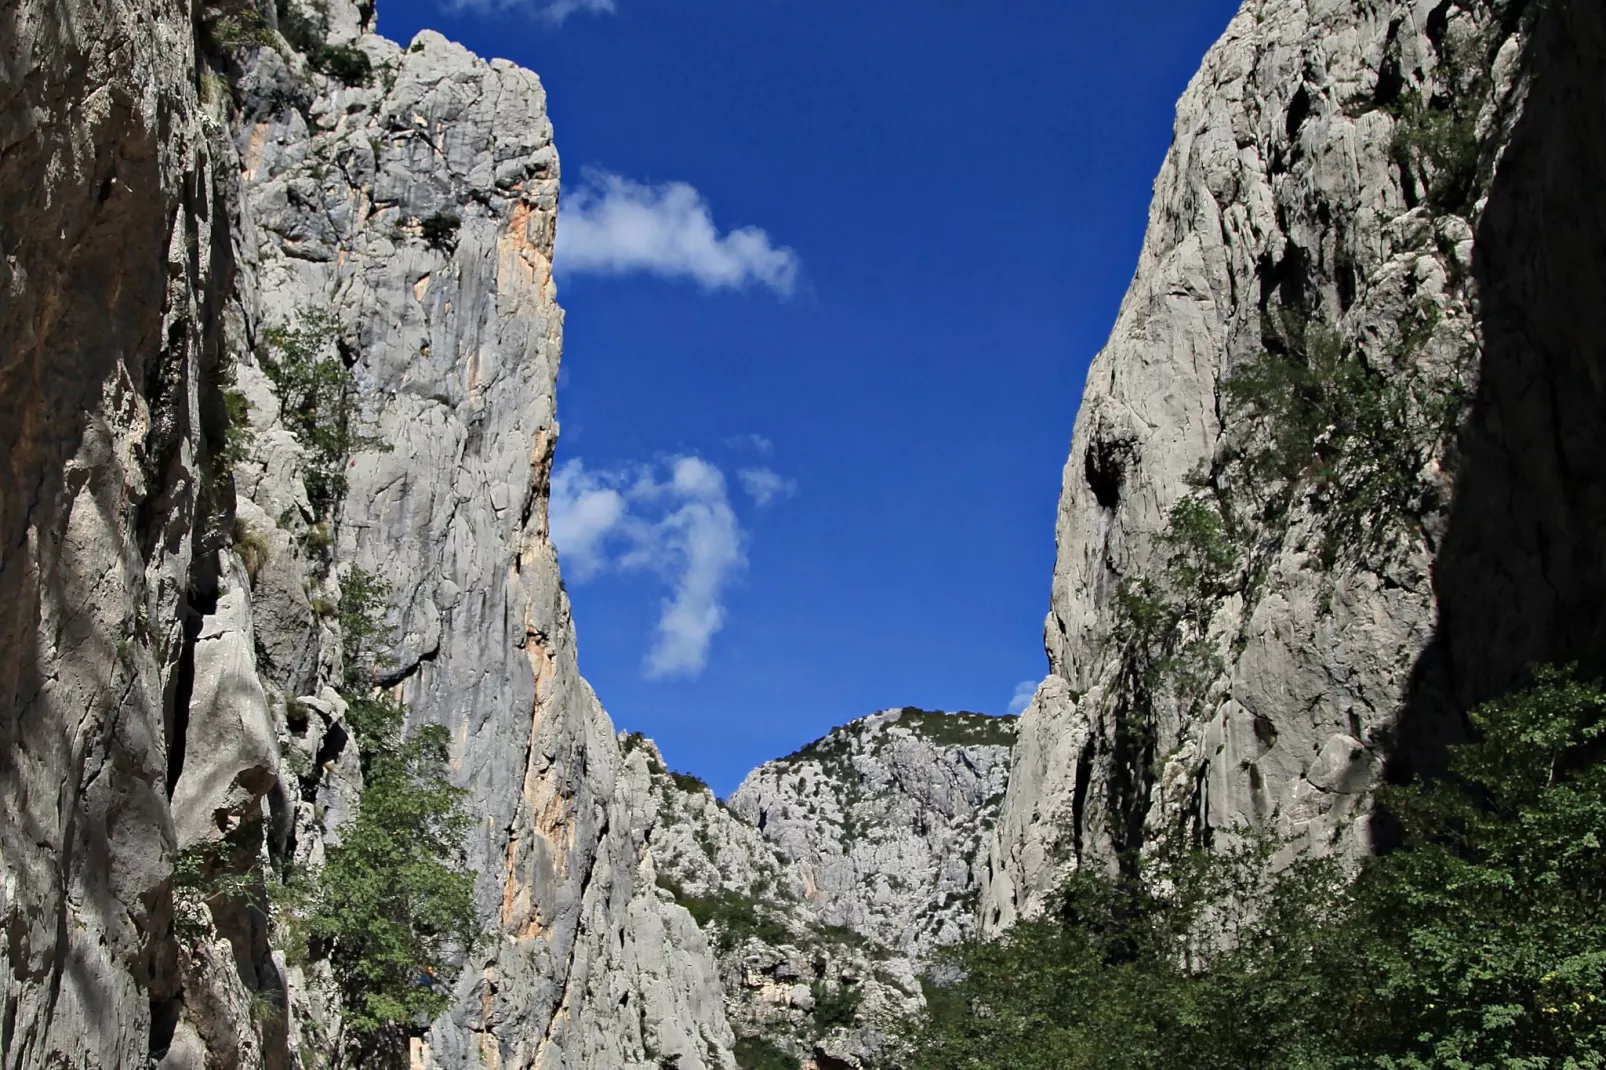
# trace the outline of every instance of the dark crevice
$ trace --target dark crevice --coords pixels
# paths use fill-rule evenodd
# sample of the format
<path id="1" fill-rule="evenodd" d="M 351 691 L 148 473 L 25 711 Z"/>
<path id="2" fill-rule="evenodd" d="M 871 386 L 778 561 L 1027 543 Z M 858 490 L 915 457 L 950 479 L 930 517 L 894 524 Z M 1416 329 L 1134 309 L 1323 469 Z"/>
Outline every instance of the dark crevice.
<path id="1" fill-rule="evenodd" d="M 1285 131 L 1289 142 L 1295 142 L 1302 126 L 1310 114 L 1312 107 L 1312 100 L 1306 87 L 1302 83 L 1290 101 L 1285 119 Z"/>
<path id="2" fill-rule="evenodd" d="M 1112 511 L 1119 503 L 1126 470 L 1132 459 L 1133 446 L 1129 441 L 1115 439 L 1097 438 L 1084 451 L 1084 477 L 1099 506 Z"/>
<path id="3" fill-rule="evenodd" d="M 381 688 L 390 688 L 398 685 L 416 674 L 423 663 L 436 661 L 439 651 L 439 645 L 421 653 L 417 658 L 402 666 L 376 670 L 373 675 L 375 685 Z"/>
<path id="4" fill-rule="evenodd" d="M 1261 285 L 1259 308 L 1263 312 L 1267 311 L 1275 299 L 1285 310 L 1304 311 L 1307 300 L 1307 281 L 1310 270 L 1309 260 L 1304 250 L 1290 240 L 1286 242 L 1281 257 L 1274 259 L 1269 255 L 1261 257 L 1258 274 Z"/>
<path id="5" fill-rule="evenodd" d="M 1377 108 L 1391 108 L 1399 102 L 1405 87 L 1405 79 L 1402 71 L 1399 40 L 1401 22 L 1397 19 L 1389 23 L 1384 44 L 1384 52 L 1372 98 L 1372 104 Z"/>
<path id="6" fill-rule="evenodd" d="M 328 727 L 323 736 L 314 760 L 313 768 L 302 782 L 302 799 L 306 802 L 314 802 L 322 771 L 341 756 L 350 738 L 346 728 L 340 722 L 333 722 Z"/>
<path id="7" fill-rule="evenodd" d="M 149 1056 L 154 1061 L 158 1061 L 165 1057 L 170 1047 L 184 1008 L 182 996 L 151 1002 L 150 1009 Z"/>
<path id="8" fill-rule="evenodd" d="M 204 623 L 204 615 L 192 608 L 184 613 L 183 636 L 181 651 L 175 671 L 170 714 L 165 720 L 168 724 L 166 789 L 168 798 L 172 798 L 183 769 L 186 756 L 186 741 L 195 673 L 195 646 Z"/>
<path id="9" fill-rule="evenodd" d="M 1093 742 L 1089 740 L 1080 751 L 1076 764 L 1072 804 L 1072 813 L 1073 849 L 1078 861 L 1082 858 L 1084 849 L 1083 832 L 1085 824 L 1085 812 L 1088 788 L 1092 778 L 1092 770 L 1095 750 Z"/>

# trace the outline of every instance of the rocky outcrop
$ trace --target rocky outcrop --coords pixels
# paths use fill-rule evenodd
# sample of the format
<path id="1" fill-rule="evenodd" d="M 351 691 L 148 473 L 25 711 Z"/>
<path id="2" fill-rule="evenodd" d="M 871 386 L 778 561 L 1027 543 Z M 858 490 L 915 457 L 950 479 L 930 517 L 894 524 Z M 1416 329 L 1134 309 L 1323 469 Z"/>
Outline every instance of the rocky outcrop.
<path id="1" fill-rule="evenodd" d="M 918 977 L 936 950 L 970 935 L 974 925 L 979 854 L 1003 791 L 1014 721 L 980 715 L 933 713 L 910 708 L 888 711 L 849 723 L 787 757 L 761 765 L 724 804 L 697 778 L 667 770 L 651 741 L 626 736 L 628 760 L 646 772 L 656 805 L 649 846 L 662 897 L 688 906 L 714 944 L 739 1059 L 755 1064 L 770 1044 L 811 1066 L 874 1066 L 892 1026 L 924 1006 Z"/>
<path id="2" fill-rule="evenodd" d="M 559 170 L 537 77 L 505 61 L 486 62 L 428 31 L 404 48 L 365 32 L 364 12 L 330 6 L 328 40 L 360 51 L 370 66 L 365 78 L 344 79 L 302 68 L 304 57 L 262 49 L 240 79 L 242 200 L 261 328 L 322 322 L 352 373 L 363 436 L 343 470 L 338 522 L 326 523 L 264 463 L 249 493 L 259 510 L 300 536 L 324 523 L 334 584 L 350 569 L 384 579 L 394 648 L 378 670 L 418 722 L 439 723 L 451 732 L 453 768 L 479 818 L 467 860 L 479 875 L 477 900 L 494 938 L 459 980 L 456 1009 L 437 1023 L 414 1059 L 426 1067 L 649 1067 L 673 1055 L 686 1070 L 727 1065 L 730 1039 L 712 969 L 689 915 L 658 898 L 645 866 L 645 785 L 625 775 L 611 723 L 577 669 L 569 610 L 546 529 L 547 482 L 557 430 L 553 407 L 562 322 L 550 273 Z M 303 627 L 294 589 L 279 591 L 284 679 L 294 681 Z M 269 399 L 253 417 L 262 438 L 282 432 Z"/>
<path id="3" fill-rule="evenodd" d="M 1004 791 L 1016 720 L 968 713 L 933 713 L 909 708 L 891 710 L 844 725 L 795 753 L 754 769 L 731 796 L 730 809 L 754 825 L 798 873 L 805 895 L 825 923 L 849 928 L 913 961 L 922 961 L 935 949 L 970 935 L 979 884 L 979 857 Z"/>
<path id="4" fill-rule="evenodd" d="M 1603 176 L 1598 109 L 1568 109 L 1561 100 L 1601 99 L 1599 5 L 1445 0 L 1376 4 L 1249 0 L 1210 53 L 1179 104 L 1173 144 L 1159 177 L 1137 274 L 1087 383 L 1064 476 L 1052 604 L 1045 631 L 1051 671 L 1026 711 L 982 891 L 983 922 L 992 930 L 1038 908 L 1070 866 L 1113 864 L 1175 829 L 1200 837 L 1252 824 L 1324 850 L 1366 851 L 1374 841 L 1366 793 L 1383 777 L 1431 767 L 1461 729 L 1463 710 L 1517 682 L 1525 662 L 1566 657 L 1601 639 L 1599 526 L 1586 519 L 1598 497 L 1597 385 L 1582 368 L 1600 354 L 1599 305 L 1585 296 L 1601 277 L 1601 216 L 1576 200 Z M 1308 434 L 1277 425 L 1332 374 L 1350 375 Z M 1316 367 L 1292 405 L 1268 398 L 1265 369 Z M 1279 441 L 1304 443 L 1304 456 L 1250 471 Z"/>

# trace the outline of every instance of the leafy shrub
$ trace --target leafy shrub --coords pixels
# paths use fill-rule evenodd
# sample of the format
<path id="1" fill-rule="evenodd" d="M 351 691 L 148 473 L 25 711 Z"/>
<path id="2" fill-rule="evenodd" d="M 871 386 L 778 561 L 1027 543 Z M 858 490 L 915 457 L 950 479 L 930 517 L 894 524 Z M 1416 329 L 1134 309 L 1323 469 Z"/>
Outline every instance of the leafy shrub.
<path id="1" fill-rule="evenodd" d="M 456 236 L 461 224 L 460 216 L 447 211 L 437 211 L 421 221 L 420 232 L 427 244 L 436 249 L 449 250 L 455 243 Z"/>
<path id="2" fill-rule="evenodd" d="M 224 446 L 220 458 L 223 464 L 231 469 L 246 458 L 255 438 L 254 432 L 249 423 L 250 404 L 244 394 L 237 390 L 229 389 L 223 392 L 224 407 L 228 422 L 224 437 Z"/>
<path id="3" fill-rule="evenodd" d="M 233 532 L 233 547 L 245 568 L 250 581 L 254 584 L 261 570 L 270 559 L 271 550 L 265 535 L 236 515 Z"/>
<path id="4" fill-rule="evenodd" d="M 1395 160 L 1406 174 L 1424 170 L 1422 182 L 1427 203 L 1438 210 L 1463 214 L 1470 210 L 1477 197 L 1480 162 L 1480 148 L 1476 135 L 1476 114 L 1464 107 L 1436 107 L 1412 95 L 1397 112 L 1391 147 Z"/>
<path id="5" fill-rule="evenodd" d="M 697 795 L 711 792 L 707 782 L 693 774 L 676 771 L 671 771 L 667 774 L 675 787 L 683 793 Z"/>
<path id="6" fill-rule="evenodd" d="M 1224 459 L 1224 476 L 1237 500 L 1258 497 L 1263 513 L 1301 488 L 1308 488 L 1323 519 L 1322 560 L 1329 567 L 1341 557 L 1363 558 L 1384 548 L 1393 535 L 1418 523 L 1433 502 L 1434 488 L 1421 477 L 1424 469 L 1446 451 L 1465 401 L 1463 387 L 1427 374 L 1411 359 L 1437 323 L 1436 313 L 1427 312 L 1423 323 L 1405 325 L 1392 368 L 1375 367 L 1359 354 L 1349 353 L 1337 332 L 1288 313 L 1268 315 L 1266 350 L 1235 369 L 1223 384 L 1229 423 L 1244 430 Z"/>
<path id="7" fill-rule="evenodd" d="M 1336 861 L 1302 858 L 1275 874 L 1268 871 L 1273 843 L 1249 840 L 1212 855 L 1169 844 L 1116 879 L 1084 871 L 1075 874 L 1049 917 L 1019 924 L 997 941 L 968 944 L 950 953 L 940 983 L 927 982 L 928 1008 L 905 1032 L 908 1070 L 1054 1070 L 1184 1067 L 1412 1070 L 1606 1066 L 1606 852 L 1606 690 L 1566 670 L 1542 669 L 1531 687 L 1472 711 L 1476 740 L 1454 748 L 1445 779 L 1385 789 L 1382 800 L 1401 828 L 1400 846 L 1366 861 L 1350 885 Z"/>
<path id="8" fill-rule="evenodd" d="M 352 567 L 342 579 L 338 615 L 341 631 L 345 687 L 354 693 L 365 694 L 372 688 L 374 666 L 389 663 L 386 652 L 377 648 L 385 644 L 391 634 L 384 617 L 391 594 L 389 586 L 372 573 Z"/>
<path id="9" fill-rule="evenodd" d="M 862 992 L 855 986 L 847 984 L 830 984 L 820 979 L 810 986 L 815 1005 L 812 1014 L 815 1026 L 822 1032 L 834 1028 L 849 1028 L 854 1024 L 862 1001 Z"/>
<path id="10" fill-rule="evenodd" d="M 908 727 L 937 746 L 1011 746 L 1014 740 L 1015 717 L 1000 717 L 966 711 L 952 712 L 927 711 L 912 707 L 904 707 L 898 723 Z"/>
<path id="11" fill-rule="evenodd" d="M 464 804 L 467 793 L 448 782 L 449 736 L 445 728 L 430 724 L 406 733 L 406 709 L 395 697 L 373 689 L 371 670 L 390 634 L 383 620 L 390 590 L 372 574 L 354 568 L 345 576 L 337 613 L 342 632 L 345 675 L 340 691 L 347 704 L 346 722 L 358 747 L 364 782 L 352 820 L 341 828 L 339 845 L 328 848 L 326 865 L 309 873 L 292 873 L 279 898 L 290 951 L 300 959 L 327 960 L 341 999 L 346 1029 L 338 1057 L 356 1066 L 404 1066 L 407 1036 L 447 1008 L 454 969 L 481 939 L 473 897 L 474 873 L 463 867 L 462 841 L 474 821 Z"/>
<path id="12" fill-rule="evenodd" d="M 454 963 L 470 952 L 481 936 L 473 898 L 474 874 L 461 866 L 461 843 L 474 820 L 463 804 L 466 793 L 446 780 L 449 735 L 443 726 L 422 726 L 393 750 L 372 746 L 364 750 L 365 783 L 353 819 L 341 829 L 339 845 L 328 848 L 325 866 L 292 879 L 284 896 L 291 948 L 307 958 L 327 960 L 339 991 L 346 1022 L 348 1057 L 353 1066 L 402 1065 L 407 1035 L 447 1009 Z"/>
<path id="13" fill-rule="evenodd" d="M 332 316 L 324 312 L 307 312 L 294 325 L 269 328 L 264 334 L 267 347 L 260 357 L 261 366 L 274 385 L 281 403 L 283 422 L 307 452 L 307 464 L 303 479 L 317 520 L 325 520 L 346 492 L 345 465 L 351 453 L 363 449 L 384 450 L 389 448 L 382 440 L 361 431 L 352 375 L 337 352 L 338 328 Z"/>
<path id="14" fill-rule="evenodd" d="M 707 897 L 689 896 L 673 881 L 660 877 L 660 886 L 667 888 L 688 911 L 702 931 L 713 935 L 716 948 L 722 953 L 728 953 L 751 937 L 773 945 L 790 943 L 790 934 L 784 925 L 768 911 L 752 900 L 728 890 L 721 890 Z"/>
<path id="15" fill-rule="evenodd" d="M 322 10 L 310 15 L 291 0 L 278 0 L 277 13 L 280 32 L 291 45 L 306 56 L 309 66 L 350 86 L 365 84 L 371 76 L 371 62 L 365 53 L 352 45 L 331 45 L 327 43 L 327 26 Z"/>
<path id="16" fill-rule="evenodd" d="M 231 857 L 232 848 L 227 841 L 208 841 L 193 845 L 175 855 L 172 882 L 175 932 L 182 938 L 194 941 L 203 938 L 208 933 L 210 917 L 206 908 L 223 900 L 242 901 L 259 897 L 262 889 L 261 875 L 255 864 L 239 867 Z"/>
<path id="17" fill-rule="evenodd" d="M 737 1038 L 734 1049 L 737 1066 L 743 1070 L 801 1070 L 801 1063 L 799 1059 L 767 1039 L 759 1036 L 743 1036 Z"/>
<path id="18" fill-rule="evenodd" d="M 204 42 L 210 50 L 221 49 L 270 47 L 273 43 L 273 35 L 260 15 L 254 11 L 243 11 L 222 16 L 205 24 L 203 28 Z"/>
<path id="19" fill-rule="evenodd" d="M 353 45 L 341 44 L 333 45 L 323 44 L 308 54 L 308 59 L 313 68 L 338 80 L 348 87 L 363 85 L 370 80 L 372 69 L 371 60 L 365 52 Z"/>

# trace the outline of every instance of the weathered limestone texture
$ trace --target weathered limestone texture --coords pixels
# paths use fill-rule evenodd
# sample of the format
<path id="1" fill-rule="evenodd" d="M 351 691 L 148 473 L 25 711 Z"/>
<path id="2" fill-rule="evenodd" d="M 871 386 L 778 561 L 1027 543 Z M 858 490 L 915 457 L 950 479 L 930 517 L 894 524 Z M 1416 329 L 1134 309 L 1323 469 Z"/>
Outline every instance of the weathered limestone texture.
<path id="1" fill-rule="evenodd" d="M 319 6 L 31 0 L 0 13 L 0 433 L 3 437 L 0 663 L 0 915 L 4 924 L 0 1059 L 9 1068 L 247 1068 L 321 1065 L 340 1023 L 319 963 L 289 965 L 276 950 L 262 882 L 282 866 L 318 866 L 357 804 L 363 781 L 342 698 L 341 586 L 360 568 L 386 582 L 397 647 L 379 677 L 409 702 L 413 718 L 451 728 L 454 769 L 483 819 L 468 850 L 491 940 L 462 976 L 458 1005 L 414 1052 L 424 1065 L 564 1068 L 729 1067 L 731 1042 L 714 962 L 691 917 L 654 888 L 647 842 L 652 806 L 644 777 L 626 775 L 612 725 L 575 667 L 572 626 L 545 524 L 561 321 L 550 274 L 559 174 L 539 80 L 506 61 L 484 62 L 428 32 L 405 50 L 372 34 L 373 8 L 335 1 Z M 332 470 L 298 431 L 268 371 L 274 330 L 316 322 L 356 382 L 358 450 Z M 369 57 L 368 68 L 308 37 L 308 27 Z"/>
<path id="2" fill-rule="evenodd" d="M 890 1025 L 918 1012 L 924 1003 L 918 978 L 933 950 L 969 935 L 974 927 L 978 857 L 1003 792 L 1014 719 L 909 710 L 888 710 L 840 727 L 796 753 L 756 768 L 725 804 L 696 778 L 668 771 L 651 741 L 626 736 L 627 767 L 645 773 L 654 803 L 649 844 L 660 896 L 689 906 L 714 945 L 730 1023 L 739 1037 L 761 1038 L 813 1066 L 878 1066 Z"/>
<path id="3" fill-rule="evenodd" d="M 975 913 L 980 857 L 1004 791 L 1016 720 L 959 713 L 930 713 L 910 708 L 889 710 L 845 725 L 793 755 L 763 765 L 747 776 L 729 800 L 732 810 L 758 828 L 800 875 L 805 895 L 826 924 L 848 927 L 911 960 L 922 961 L 935 949 L 970 935 Z"/>
<path id="4" fill-rule="evenodd" d="M 4 988 L 0 1059 L 9 1069 L 68 1066 L 96 1070 L 141 1066 L 167 1048 L 179 986 L 167 900 L 175 830 L 167 799 L 178 769 L 175 691 L 188 686 L 186 615 L 201 616 L 219 539 L 205 521 L 213 489 L 205 431 L 216 429 L 217 302 L 229 279 L 223 185 L 233 180 L 197 104 L 190 7 L 161 0 L 39 0 L 0 9 L 0 415 L 0 869 L 0 982 Z"/>
<path id="5" fill-rule="evenodd" d="M 1173 144 L 1158 178 L 1137 274 L 1086 385 L 1064 478 L 1057 532 L 1058 556 L 1045 637 L 1051 671 L 1023 716 L 1008 790 L 987 860 L 981 918 L 989 932 L 1037 909 L 1071 866 L 1110 865 L 1171 829 L 1200 835 L 1250 824 L 1326 850 L 1365 851 L 1373 840 L 1365 797 L 1380 777 L 1433 766 L 1470 705 L 1515 684 L 1525 664 L 1599 648 L 1602 632 L 1600 391 L 1602 346 L 1603 209 L 1588 192 L 1606 179 L 1600 103 L 1606 96 L 1601 6 L 1575 0 L 1249 1 L 1209 54 L 1178 105 Z M 1302 490 L 1275 519 L 1247 525 L 1255 556 L 1213 598 L 1200 637 L 1220 660 L 1193 703 L 1162 693 L 1135 701 L 1121 593 L 1166 568 L 1168 519 L 1179 500 L 1218 501 L 1231 494 L 1232 456 L 1254 429 L 1232 423 L 1226 379 L 1271 345 L 1292 315 L 1322 325 L 1345 351 L 1399 384 L 1416 372 L 1471 401 L 1459 410 L 1460 432 L 1416 472 L 1394 473 L 1413 495 L 1405 515 L 1370 521 L 1386 538 L 1328 553 L 1334 501 Z"/>
<path id="6" fill-rule="evenodd" d="M 728 1066 L 730 1041 L 713 964 L 688 914 L 658 897 L 646 865 L 645 785 L 624 775 L 613 727 L 576 667 L 572 624 L 546 528 L 547 484 L 557 431 L 553 408 L 562 324 L 551 273 L 559 166 L 537 76 L 503 60 L 485 62 L 429 31 L 404 48 L 371 34 L 362 12 L 330 5 L 330 40 L 351 40 L 371 59 L 372 75 L 354 85 L 300 67 L 301 57 L 262 49 L 242 80 L 241 158 L 246 231 L 258 241 L 248 256 L 263 330 L 332 316 L 336 347 L 353 371 L 366 444 L 350 460 L 337 522 L 318 533 L 332 542 L 331 584 L 356 567 L 388 583 L 396 649 L 380 675 L 408 703 L 411 718 L 450 728 L 454 769 L 481 821 L 469 844 L 469 863 L 480 873 L 477 898 L 494 938 L 460 979 L 457 1008 L 437 1023 L 416 1055 L 426 1066 L 650 1067 L 673 1054 L 682 1070 Z M 312 511 L 268 460 L 250 491 L 259 515 L 303 531 L 314 526 Z M 284 664 L 308 661 L 294 585 L 278 585 Z M 270 389 L 242 368 L 240 380 L 262 439 L 280 433 Z"/>

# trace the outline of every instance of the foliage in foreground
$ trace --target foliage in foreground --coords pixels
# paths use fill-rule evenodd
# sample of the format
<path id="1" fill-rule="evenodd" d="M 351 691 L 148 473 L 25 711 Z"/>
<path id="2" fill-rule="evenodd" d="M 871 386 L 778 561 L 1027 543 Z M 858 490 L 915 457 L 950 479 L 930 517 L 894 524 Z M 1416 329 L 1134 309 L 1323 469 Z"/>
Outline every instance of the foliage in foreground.
<path id="1" fill-rule="evenodd" d="M 346 1043 L 353 1065 L 377 1065 L 405 1050 L 406 1034 L 446 1010 L 454 958 L 475 943 L 479 932 L 472 896 L 474 874 L 448 862 L 460 856 L 462 840 L 473 820 L 462 805 L 463 792 L 446 782 L 447 732 L 439 726 L 427 726 L 366 762 L 369 779 L 362 792 L 355 818 L 340 830 L 340 844 L 329 848 L 326 865 L 291 885 L 297 908 L 292 930 L 309 957 L 329 961 L 345 1012 Z"/>
<path id="2" fill-rule="evenodd" d="M 344 1034 L 334 1044 L 341 1064 L 364 1067 L 405 1065 L 406 1038 L 446 1010 L 457 965 L 481 938 L 473 897 L 474 874 L 462 865 L 462 843 L 474 820 L 464 804 L 466 793 L 447 779 L 449 736 L 444 726 L 428 725 L 405 732 L 405 707 L 371 687 L 372 646 L 386 634 L 380 613 L 389 596 L 381 581 L 354 569 L 347 577 L 340 607 L 347 671 L 342 692 L 348 703 L 347 722 L 358 744 L 364 783 L 352 821 L 342 826 L 322 868 L 291 875 L 282 894 L 283 917 L 294 955 L 327 962 L 342 1002 Z"/>
<path id="3" fill-rule="evenodd" d="M 954 983 L 928 986 L 928 1012 L 906 1035 L 909 1070 L 1059 1070 L 1175 1067 L 1286 1070 L 1529 1070 L 1606 1068 L 1606 691 L 1566 670 L 1542 669 L 1528 689 L 1474 710 L 1475 741 L 1453 749 L 1450 774 L 1437 783 L 1385 789 L 1383 802 L 1403 830 L 1400 847 L 1365 862 L 1352 883 L 1330 862 L 1305 858 L 1267 877 L 1268 846 L 1249 842 L 1212 857 L 1179 849 L 1160 853 L 1135 880 L 1076 874 L 1052 917 L 1019 925 L 999 941 L 964 946 L 945 966 Z"/>

